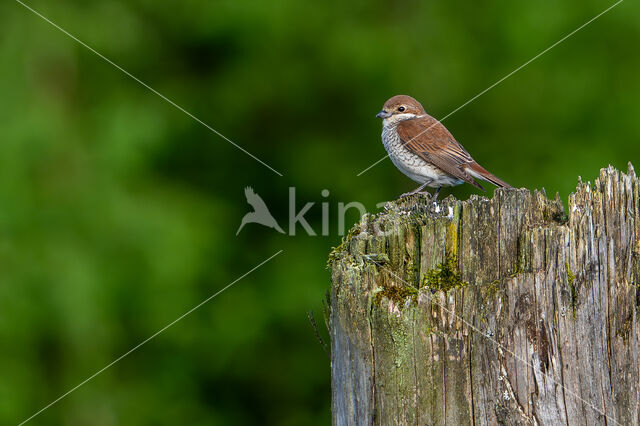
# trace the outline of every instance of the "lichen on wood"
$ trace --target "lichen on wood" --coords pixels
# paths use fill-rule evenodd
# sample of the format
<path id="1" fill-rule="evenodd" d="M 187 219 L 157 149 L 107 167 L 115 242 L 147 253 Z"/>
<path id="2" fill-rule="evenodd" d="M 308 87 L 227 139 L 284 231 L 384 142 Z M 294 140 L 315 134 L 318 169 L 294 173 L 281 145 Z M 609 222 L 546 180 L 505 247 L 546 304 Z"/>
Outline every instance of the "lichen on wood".
<path id="1" fill-rule="evenodd" d="M 639 305 L 640 206 L 638 200 L 638 180 L 630 164 L 627 174 L 610 167 L 601 171 L 594 184 L 579 182 L 576 192 L 569 196 L 567 212 L 560 198 L 548 199 L 543 191 L 497 189 L 492 199 L 474 196 L 465 202 L 449 197 L 434 204 L 427 196 L 417 195 L 389 203 L 382 213 L 364 216 L 331 256 L 332 280 L 329 321 L 332 352 L 332 407 L 334 424 L 426 424 L 638 424 L 640 420 Z"/>

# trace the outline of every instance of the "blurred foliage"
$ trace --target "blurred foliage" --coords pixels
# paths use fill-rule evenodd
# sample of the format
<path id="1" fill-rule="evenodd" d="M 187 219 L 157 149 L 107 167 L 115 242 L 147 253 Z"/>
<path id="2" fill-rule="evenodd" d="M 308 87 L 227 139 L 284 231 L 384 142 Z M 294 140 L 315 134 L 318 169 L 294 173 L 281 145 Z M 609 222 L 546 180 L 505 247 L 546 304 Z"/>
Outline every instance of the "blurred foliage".
<path id="1" fill-rule="evenodd" d="M 330 365 L 307 320 L 305 311 L 313 309 L 324 334 L 321 303 L 330 283 L 324 266 L 330 247 L 338 244 L 336 203 L 360 200 L 375 211 L 375 205 L 416 187 L 387 160 L 357 178 L 356 174 L 384 155 L 376 113 L 387 98 L 398 93 L 413 94 L 436 118 L 444 116 L 601 11 L 613 2 L 494 2 L 282 1 L 46 1 L 32 0 L 29 5 L 284 174 L 277 176 L 14 1 L 0 3 L 0 129 L 0 408 L 0 424 L 14 424 L 26 418 L 278 250 L 285 252 L 40 415 L 34 424 L 100 425 L 323 424 L 330 423 Z M 592 180 L 609 163 L 623 169 L 640 154 L 640 57 L 635 53 L 640 42 L 639 4 L 625 2 L 447 119 L 445 124 L 483 166 L 512 184 L 568 196 L 579 175 Z M 297 210 L 308 202 L 316 202 L 307 217 L 318 234 L 321 226 L 320 202 L 330 202 L 331 236 L 308 237 L 300 227 L 295 238 L 252 224 L 235 237 L 240 220 L 248 210 L 242 188 L 250 185 L 261 195 L 286 230 L 289 186 L 297 187 Z M 467 185 L 442 192 L 464 198 L 478 191 Z M 350 209 L 347 224 L 357 221 L 357 212 Z"/>

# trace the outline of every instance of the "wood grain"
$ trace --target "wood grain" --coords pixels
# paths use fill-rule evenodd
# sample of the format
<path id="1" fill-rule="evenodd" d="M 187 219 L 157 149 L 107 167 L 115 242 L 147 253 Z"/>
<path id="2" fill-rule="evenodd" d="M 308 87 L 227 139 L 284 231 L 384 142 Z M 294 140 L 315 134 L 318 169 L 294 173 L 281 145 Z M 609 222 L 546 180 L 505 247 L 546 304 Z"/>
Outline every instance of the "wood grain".
<path id="1" fill-rule="evenodd" d="M 365 216 L 331 257 L 332 277 L 330 316 L 333 423 L 337 425 L 432 425 L 497 424 L 638 425 L 640 421 L 640 381 L 638 309 L 640 302 L 638 279 L 640 244 L 640 209 L 638 197 L 638 180 L 630 164 L 626 175 L 610 167 L 601 171 L 594 184 L 579 182 L 576 192 L 569 197 L 567 213 L 560 199 L 549 200 L 544 193 L 522 189 L 496 189 L 493 200 L 474 196 L 463 202 L 450 197 L 434 205 L 422 194 L 391 203 L 384 213 Z M 451 283 L 451 288 L 434 287 L 435 283 Z"/>

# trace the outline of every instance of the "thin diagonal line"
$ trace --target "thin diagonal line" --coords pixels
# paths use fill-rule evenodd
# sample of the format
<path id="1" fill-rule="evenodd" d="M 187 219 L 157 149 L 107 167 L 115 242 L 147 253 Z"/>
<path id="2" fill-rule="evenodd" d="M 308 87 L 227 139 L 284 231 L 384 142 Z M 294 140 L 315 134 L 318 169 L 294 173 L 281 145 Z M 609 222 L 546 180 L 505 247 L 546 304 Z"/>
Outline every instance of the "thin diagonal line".
<path id="1" fill-rule="evenodd" d="M 470 99 L 449 113 L 439 120 L 441 122 L 472 102 L 522 69 L 540 57 L 588 25 L 624 1 L 625 0 L 618 0 L 618 1 L 585 23 L 571 32 L 524 63 Z M 387 154 L 356 175 L 359 176 L 375 166 L 388 157 L 389 155 Z M 408 141 L 407 144 L 426 132 L 432 127 L 438 123 L 436 122 L 420 133 Z"/>
<path id="2" fill-rule="evenodd" d="M 512 351 L 482 331 L 471 323 L 444 306 L 434 297 L 432 297 L 431 301 L 448 313 L 454 316 L 471 329 L 487 339 L 504 351 L 508 352 L 511 355 L 517 360 L 536 370 L 534 364 L 522 358 Z M 593 404 L 586 400 L 576 393 L 570 390 L 562 384 L 553 379 L 549 374 L 544 377 L 560 387 L 569 394 L 587 405 L 599 414 L 617 424 L 621 426 L 623 425 L 615 419 L 609 416 Z M 379 268 L 387 271 L 394 277 L 406 285 L 413 286 L 413 285 L 397 275 L 392 270 L 371 259 L 367 259 L 378 266 Z"/>
<path id="3" fill-rule="evenodd" d="M 284 175 L 236 143 L 191 113 L 132 74 L 79 39 L 40 13 L 24 3 L 20 0 L 15 0 L 20 4 L 81 45 L 131 78 L 182 112 L 243 152 L 278 175 L 282 176 Z"/>
<path id="4" fill-rule="evenodd" d="M 20 423 L 19 426 L 25 424 L 67 396 L 118 362 L 132 353 L 169 328 L 223 292 L 283 252 L 282 249 L 233 281 L 226 286 L 186 312 L 149 337 L 144 340 L 101 369 L 96 372 L 74 387 Z"/>

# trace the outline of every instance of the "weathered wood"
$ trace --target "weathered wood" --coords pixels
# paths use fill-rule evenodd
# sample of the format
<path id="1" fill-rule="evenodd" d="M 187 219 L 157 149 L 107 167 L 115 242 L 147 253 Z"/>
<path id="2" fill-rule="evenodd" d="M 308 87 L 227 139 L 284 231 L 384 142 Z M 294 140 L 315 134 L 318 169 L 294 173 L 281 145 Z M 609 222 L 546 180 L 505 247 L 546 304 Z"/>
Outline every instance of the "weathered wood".
<path id="1" fill-rule="evenodd" d="M 602 170 L 594 184 L 579 182 L 576 192 L 570 196 L 567 214 L 559 198 L 548 200 L 544 193 L 523 190 L 496 190 L 493 200 L 473 196 L 466 202 L 449 197 L 436 205 L 424 196 L 415 196 L 390 204 L 384 213 L 365 216 L 331 257 L 332 277 L 330 316 L 333 421 L 335 425 L 448 424 L 503 424 L 636 425 L 640 424 L 639 307 L 640 207 L 638 197 L 638 180 L 630 164 L 626 175 L 610 167 Z"/>

